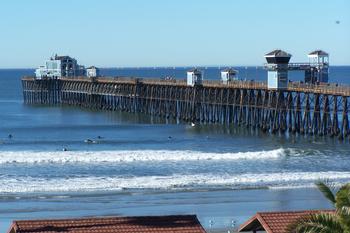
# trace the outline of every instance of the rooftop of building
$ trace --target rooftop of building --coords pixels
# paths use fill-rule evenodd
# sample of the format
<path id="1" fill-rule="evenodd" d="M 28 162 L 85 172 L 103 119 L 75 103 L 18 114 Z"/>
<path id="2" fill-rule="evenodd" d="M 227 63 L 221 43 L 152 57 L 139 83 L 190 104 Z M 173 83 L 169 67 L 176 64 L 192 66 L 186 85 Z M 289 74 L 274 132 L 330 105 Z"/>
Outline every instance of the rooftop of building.
<path id="1" fill-rule="evenodd" d="M 265 57 L 289 57 L 293 56 L 285 51 L 279 49 L 275 49 L 277 50 L 274 50 L 266 54 L 265 53 Z"/>
<path id="2" fill-rule="evenodd" d="M 268 233 L 287 233 L 288 226 L 294 222 L 302 217 L 309 216 L 307 215 L 318 213 L 334 213 L 334 210 L 307 210 L 305 211 L 296 211 L 274 212 L 258 212 L 251 218 L 240 226 L 238 232 L 257 231 L 265 231 Z"/>
<path id="3" fill-rule="evenodd" d="M 173 215 L 169 216 L 146 216 L 124 217 L 102 217 L 86 218 L 64 219 L 28 220 L 23 220 L 13 221 L 8 233 L 53 233 L 57 232 L 74 233 L 131 233 L 133 232 L 144 233 L 206 233 L 195 215 Z"/>
<path id="4" fill-rule="evenodd" d="M 202 71 L 197 68 L 194 68 L 187 71 L 188 72 L 200 73 Z"/>
<path id="5" fill-rule="evenodd" d="M 95 66 L 90 66 L 85 69 L 99 69 Z"/>
<path id="6" fill-rule="evenodd" d="M 316 50 L 311 52 L 307 55 L 311 56 L 309 55 L 313 56 L 311 55 L 320 56 L 328 56 L 330 55 L 326 52 L 322 50 Z"/>
<path id="7" fill-rule="evenodd" d="M 238 70 L 236 70 L 232 68 L 229 68 L 222 70 L 223 72 L 234 73 L 236 73 L 234 74 L 238 73 Z"/>
<path id="8" fill-rule="evenodd" d="M 56 54 L 56 55 L 51 58 L 51 60 L 77 60 L 67 55 L 64 55 L 60 56 Z"/>

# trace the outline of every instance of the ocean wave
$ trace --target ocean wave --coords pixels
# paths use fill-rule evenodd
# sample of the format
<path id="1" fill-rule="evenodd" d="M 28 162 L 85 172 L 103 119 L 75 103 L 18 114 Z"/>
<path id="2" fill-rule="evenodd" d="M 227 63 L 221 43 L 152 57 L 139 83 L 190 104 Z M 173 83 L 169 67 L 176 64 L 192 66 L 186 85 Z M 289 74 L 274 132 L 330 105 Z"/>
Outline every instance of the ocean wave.
<path id="1" fill-rule="evenodd" d="M 221 175 L 215 174 L 176 175 L 164 176 L 151 176 L 129 177 L 116 176 L 114 177 L 83 177 L 61 178 L 48 179 L 31 177 L 26 177 L 8 178 L 2 177 L 0 180 L 0 193 L 14 193 L 47 192 L 58 192 L 103 191 L 113 191 L 135 189 L 172 190 L 197 190 L 203 188 L 207 189 L 214 188 L 247 189 L 245 188 L 275 188 L 312 187 L 317 180 L 326 180 L 342 183 L 350 181 L 350 172 L 330 172 L 303 172 L 259 173 L 240 174 L 234 175 L 225 174 Z"/>
<path id="2" fill-rule="evenodd" d="M 226 153 L 212 153 L 184 150 L 185 151 L 157 150 L 145 150 L 105 151 L 58 151 L 52 152 L 49 151 L 45 152 L 23 151 L 0 151 L 0 164 L 19 163 L 37 164 L 38 163 L 101 163 L 106 162 L 111 163 L 132 162 L 163 161 L 185 161 L 208 160 L 245 160 L 268 159 L 277 159 L 291 153 L 289 149 L 280 149 L 265 151 L 248 152 Z"/>

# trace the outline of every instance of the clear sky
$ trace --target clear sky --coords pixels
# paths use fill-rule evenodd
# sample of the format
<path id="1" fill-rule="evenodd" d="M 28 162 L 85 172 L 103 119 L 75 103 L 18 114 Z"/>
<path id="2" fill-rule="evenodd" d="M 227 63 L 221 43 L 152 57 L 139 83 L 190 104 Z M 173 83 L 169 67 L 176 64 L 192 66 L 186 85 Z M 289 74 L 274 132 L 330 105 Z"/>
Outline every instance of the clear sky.
<path id="1" fill-rule="evenodd" d="M 350 0 L 296 0 L 292 1 L 272 0 L 122 0 L 90 0 L 61 0 L 57 1 L 39 0 L 0 0 L 0 68 L 37 67 L 53 54 L 74 56 L 82 65 L 96 65 L 102 67 L 165 66 L 220 65 L 260 65 L 264 63 L 263 55 L 277 47 L 292 53 L 292 62 L 307 61 L 307 53 L 315 49 L 322 49 L 330 53 L 330 65 L 350 65 Z"/>

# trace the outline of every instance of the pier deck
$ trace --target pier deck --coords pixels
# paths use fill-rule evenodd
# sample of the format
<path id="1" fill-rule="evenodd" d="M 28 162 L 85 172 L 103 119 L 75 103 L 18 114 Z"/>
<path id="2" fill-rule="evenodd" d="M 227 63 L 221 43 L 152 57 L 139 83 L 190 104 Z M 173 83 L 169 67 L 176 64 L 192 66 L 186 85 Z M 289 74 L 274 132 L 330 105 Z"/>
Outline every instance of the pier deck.
<path id="1" fill-rule="evenodd" d="M 233 81 L 228 84 L 223 84 L 218 81 L 204 81 L 202 86 L 188 87 L 185 80 L 168 80 L 121 77 L 98 78 L 90 79 L 85 77 L 73 78 L 47 79 L 37 80 L 32 77 L 24 77 L 22 81 L 24 102 L 28 104 L 62 104 L 75 105 L 88 108 L 137 112 L 190 122 L 214 123 L 238 125 L 273 133 L 279 132 L 284 133 L 288 131 L 292 133 L 338 136 L 342 140 L 350 135 L 349 126 L 349 119 L 348 102 L 350 95 L 350 87 L 332 84 L 324 85 L 318 85 L 298 83 L 289 83 L 288 88 L 283 90 L 270 90 L 264 82 L 242 81 Z"/>

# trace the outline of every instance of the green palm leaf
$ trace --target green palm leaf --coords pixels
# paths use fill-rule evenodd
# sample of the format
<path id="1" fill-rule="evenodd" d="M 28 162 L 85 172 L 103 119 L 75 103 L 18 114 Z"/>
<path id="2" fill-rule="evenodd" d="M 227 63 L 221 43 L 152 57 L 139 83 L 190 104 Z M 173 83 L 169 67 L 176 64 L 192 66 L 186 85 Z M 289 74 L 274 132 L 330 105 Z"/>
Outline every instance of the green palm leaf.
<path id="1" fill-rule="evenodd" d="M 350 216 L 350 207 L 348 206 L 343 206 L 340 211 L 341 213 L 341 214 Z"/>
<path id="2" fill-rule="evenodd" d="M 305 217 L 303 217 L 299 219 L 290 225 L 288 226 L 287 231 L 289 233 L 344 233 L 344 230 L 338 218 L 335 214 L 329 213 L 320 213 L 316 214 L 312 214 Z"/>
<path id="3" fill-rule="evenodd" d="M 333 192 L 333 190 L 330 185 L 325 182 L 320 181 L 316 183 L 316 185 L 318 188 L 323 194 L 331 203 L 335 205 L 336 204 L 336 200 L 335 196 Z"/>
<path id="4" fill-rule="evenodd" d="M 336 195 L 336 205 L 337 213 L 340 218 L 342 224 L 344 228 L 346 233 L 350 233 L 350 214 L 349 216 L 350 210 L 349 211 L 350 205 L 350 184 L 345 184 L 347 185 L 343 185 L 339 190 Z"/>

